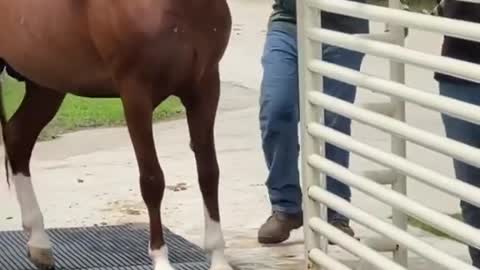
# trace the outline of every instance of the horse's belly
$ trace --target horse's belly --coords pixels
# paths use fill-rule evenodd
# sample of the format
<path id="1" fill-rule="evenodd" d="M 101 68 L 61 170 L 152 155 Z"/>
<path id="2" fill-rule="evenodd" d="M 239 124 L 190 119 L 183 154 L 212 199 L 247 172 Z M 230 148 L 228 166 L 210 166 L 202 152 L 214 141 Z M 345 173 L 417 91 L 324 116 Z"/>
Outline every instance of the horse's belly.
<path id="1" fill-rule="evenodd" d="M 36 55 L 29 58 L 29 61 L 24 61 L 13 56 L 6 58 L 7 63 L 17 72 L 25 78 L 42 86 L 57 90 L 73 92 L 81 92 L 90 89 L 105 92 L 104 95 L 110 94 L 113 90 L 111 86 L 111 77 L 109 73 L 106 69 L 97 63 L 85 64 L 78 64 L 75 60 L 67 61 L 59 59 L 59 61 L 46 61 Z M 59 55 L 63 59 L 66 55 Z"/>

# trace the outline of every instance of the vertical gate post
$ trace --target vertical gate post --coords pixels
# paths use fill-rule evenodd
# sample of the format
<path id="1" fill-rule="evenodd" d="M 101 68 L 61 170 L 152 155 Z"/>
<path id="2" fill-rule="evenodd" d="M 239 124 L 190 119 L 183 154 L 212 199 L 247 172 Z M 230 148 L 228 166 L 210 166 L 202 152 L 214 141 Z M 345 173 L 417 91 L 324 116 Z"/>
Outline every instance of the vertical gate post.
<path id="1" fill-rule="evenodd" d="M 321 21 L 320 12 L 309 7 L 306 0 L 296 0 L 297 10 L 297 35 L 298 67 L 299 89 L 299 100 L 301 140 L 301 175 L 303 195 L 303 212 L 304 223 L 305 259 L 307 263 L 306 269 L 315 270 L 321 270 L 309 258 L 310 251 L 313 249 L 320 249 L 326 253 L 328 246 L 328 240 L 312 230 L 309 225 L 311 218 L 320 215 L 322 219 L 327 220 L 327 209 L 325 205 L 317 203 L 309 197 L 308 192 L 309 188 L 313 186 L 319 186 L 326 189 L 326 175 L 308 165 L 307 158 L 313 154 L 324 156 L 324 141 L 315 138 L 308 133 L 307 127 L 309 123 L 323 123 L 323 109 L 315 107 L 308 101 L 307 97 L 308 91 L 323 91 L 323 79 L 321 75 L 316 75 L 308 69 L 308 62 L 318 55 L 322 58 L 322 49 L 321 44 L 316 44 L 307 37 L 307 29 L 320 26 Z"/>
<path id="2" fill-rule="evenodd" d="M 404 84 L 405 84 L 405 64 L 393 61 L 390 60 L 390 80 Z M 401 98 L 391 97 L 391 104 L 393 107 L 393 112 L 392 117 L 405 123 L 405 103 Z M 403 27 L 389 24 L 387 24 L 387 29 L 393 36 L 393 43 L 402 46 L 405 44 L 405 32 Z M 391 152 L 399 156 L 406 158 L 406 141 L 400 137 L 392 136 L 391 141 Z M 392 209 L 392 221 L 394 225 L 407 232 L 408 224 L 408 217 L 402 212 L 396 209 Z M 393 256 L 394 261 L 403 266 L 408 267 L 408 250 L 404 247 L 398 246 L 397 250 L 394 251 Z M 407 194 L 407 189 L 406 176 L 403 174 L 397 174 L 396 179 L 391 188 L 401 194 Z M 402 9 L 402 4 L 400 0 L 389 0 L 389 8 Z"/>

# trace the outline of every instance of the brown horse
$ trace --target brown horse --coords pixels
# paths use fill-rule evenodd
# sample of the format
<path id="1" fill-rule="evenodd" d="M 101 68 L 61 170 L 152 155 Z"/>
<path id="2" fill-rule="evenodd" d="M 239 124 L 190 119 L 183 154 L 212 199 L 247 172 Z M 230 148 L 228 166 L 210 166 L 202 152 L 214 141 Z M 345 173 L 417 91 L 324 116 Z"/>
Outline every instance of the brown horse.
<path id="1" fill-rule="evenodd" d="M 199 183 L 205 204 L 205 247 L 211 256 L 212 269 L 231 269 L 224 255 L 224 240 L 220 222 L 218 199 L 219 171 L 214 143 L 214 125 L 220 88 L 219 63 L 228 45 L 231 29 L 231 14 L 226 0 L 46 0 L 42 1 L 20 0 L 0 0 L 0 72 L 6 68 L 15 78 L 24 80 L 26 84 L 26 94 L 21 106 L 7 123 L 1 103 L 1 122 L 7 160 L 7 167 L 19 201 L 24 229 L 28 236 L 28 254 L 32 262 L 40 269 L 55 269 L 51 243 L 45 231 L 42 214 L 32 186 L 29 164 L 33 148 L 40 132 L 56 114 L 67 93 L 85 97 L 117 97 L 121 99 L 139 170 L 141 193 L 148 210 L 150 226 L 150 252 L 155 270 L 172 270 L 163 236 L 160 208 L 165 185 L 164 178 L 156 153 L 152 131 L 152 112 L 163 100 L 172 95 L 179 96 L 186 108 L 192 148 L 196 161 Z"/>

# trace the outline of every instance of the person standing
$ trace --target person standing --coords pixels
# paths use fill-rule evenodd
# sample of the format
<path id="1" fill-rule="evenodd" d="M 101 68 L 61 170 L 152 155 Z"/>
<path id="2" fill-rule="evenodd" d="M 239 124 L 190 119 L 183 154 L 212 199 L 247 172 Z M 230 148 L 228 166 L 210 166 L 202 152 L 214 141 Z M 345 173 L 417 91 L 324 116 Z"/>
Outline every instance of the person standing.
<path id="1" fill-rule="evenodd" d="M 265 45 L 261 61 L 264 70 L 261 86 L 259 119 L 261 132 L 262 147 L 268 171 L 266 183 L 272 208 L 272 214 L 258 231 L 258 242 L 265 244 L 273 244 L 280 243 L 288 239 L 292 230 L 299 228 L 303 225 L 302 204 L 302 194 L 299 181 L 299 171 L 298 167 L 299 149 L 298 127 L 299 117 L 299 95 L 298 60 L 296 14 L 296 0 L 274 0 L 272 13 L 269 19 Z M 368 33 L 370 28 L 367 20 L 330 13 L 322 12 L 322 26 L 327 29 L 347 33 Z M 337 64 L 350 69 L 359 70 L 364 57 L 362 53 L 328 45 L 322 45 L 323 60 L 332 63 Z M 349 102 L 353 103 L 356 95 L 356 87 L 348 84 L 328 78 L 324 78 L 324 93 Z M 331 112 L 325 111 L 325 125 L 343 133 L 350 135 L 351 131 L 351 120 Z M 326 144 L 326 157 L 340 165 L 348 167 L 349 163 L 349 152 L 330 144 Z M 335 211 L 328 209 L 328 222 L 353 237 L 354 233 L 350 227 L 348 219 Z M 348 186 L 331 177 L 327 177 L 327 190 L 349 201 L 352 193 Z M 367 0 L 350 0 L 357 2 L 364 2 Z"/>
<path id="2" fill-rule="evenodd" d="M 441 95 L 480 106 L 480 84 L 475 82 L 469 81 L 437 72 L 433 75 L 439 84 L 439 90 Z M 446 132 L 447 137 L 472 146 L 478 148 L 480 147 L 480 126 L 442 113 L 442 119 Z M 480 64 L 480 43 L 475 42 L 462 39 L 445 36 L 442 46 L 441 56 L 453 58 L 478 64 Z M 436 15 L 454 19 L 480 23 L 480 4 L 453 0 L 445 0 L 440 2 L 436 9 Z M 458 160 L 454 160 L 454 166 L 456 177 L 460 180 L 477 187 L 480 187 L 480 169 Z M 463 218 L 466 223 L 472 226 L 480 229 L 480 208 L 472 205 L 467 202 L 462 201 L 461 206 Z M 474 267 L 480 267 L 480 250 L 470 247 L 470 253 Z"/>

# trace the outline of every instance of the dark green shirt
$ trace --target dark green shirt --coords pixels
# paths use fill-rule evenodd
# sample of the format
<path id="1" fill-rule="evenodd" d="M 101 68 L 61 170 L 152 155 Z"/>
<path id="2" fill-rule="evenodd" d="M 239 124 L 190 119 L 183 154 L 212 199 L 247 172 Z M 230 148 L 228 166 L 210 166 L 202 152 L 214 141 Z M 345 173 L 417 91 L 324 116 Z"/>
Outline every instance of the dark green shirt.
<path id="1" fill-rule="evenodd" d="M 367 20 L 326 12 L 322 12 L 322 27 L 332 30 L 339 31 L 346 33 L 369 33 L 369 25 Z M 296 0 L 274 0 L 273 9 L 270 19 L 270 25 L 275 25 L 286 31 L 296 31 Z M 352 1 L 365 3 L 367 0 L 350 0 Z"/>

